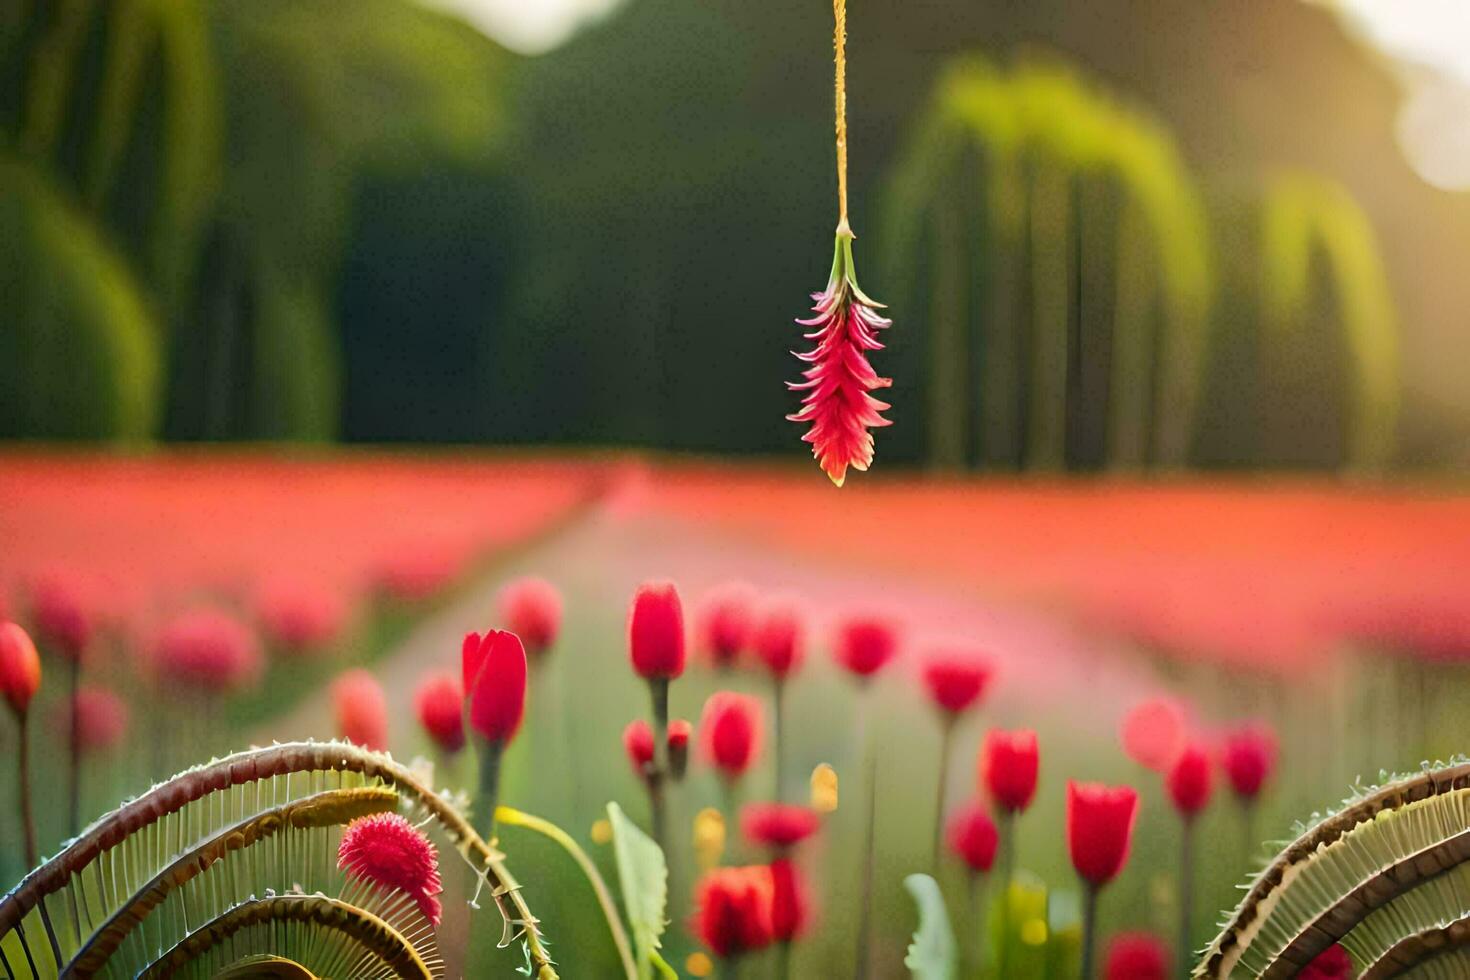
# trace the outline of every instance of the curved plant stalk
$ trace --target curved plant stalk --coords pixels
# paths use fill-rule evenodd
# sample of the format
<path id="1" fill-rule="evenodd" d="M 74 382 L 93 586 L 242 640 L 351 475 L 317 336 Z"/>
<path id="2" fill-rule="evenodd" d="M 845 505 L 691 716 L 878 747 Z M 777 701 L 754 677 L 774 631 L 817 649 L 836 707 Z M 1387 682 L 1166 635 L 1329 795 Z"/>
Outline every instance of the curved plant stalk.
<path id="1" fill-rule="evenodd" d="M 146 980 L 168 980 L 214 948 L 248 927 L 265 924 L 294 923 L 307 924 L 339 933 L 385 963 L 395 976 L 407 980 L 434 980 L 431 973 L 411 943 L 387 922 L 358 907 L 321 895 L 285 895 L 244 902 L 196 929 L 147 968 L 140 976 Z"/>
<path id="2" fill-rule="evenodd" d="M 248 848 L 286 828 L 307 829 L 340 825 L 362 816 L 395 810 L 398 800 L 396 792 L 383 786 L 334 790 L 300 799 L 262 812 L 236 824 L 180 855 L 137 891 L 93 933 L 61 976 L 85 980 L 104 970 L 110 958 L 133 931 L 174 891 L 232 852 Z"/>
<path id="3" fill-rule="evenodd" d="M 576 862 L 594 891 L 607 923 L 626 976 L 630 980 L 636 980 L 638 973 L 634 960 L 630 942 L 609 889 L 592 860 L 571 836 L 550 821 L 506 806 L 498 806 L 496 812 L 497 821 L 502 824 L 521 827 L 543 835 L 561 846 Z"/>
<path id="4" fill-rule="evenodd" d="M 214 980 L 320 980 L 312 972 L 295 962 L 281 957 L 264 955 L 248 957 L 216 973 Z"/>
<path id="5" fill-rule="evenodd" d="M 551 980 L 557 976 L 538 925 L 500 851 L 487 844 L 449 801 L 434 792 L 390 756 L 340 742 L 292 742 L 237 753 L 187 771 L 159 785 L 100 819 L 51 859 L 30 873 L 0 903 L 0 953 L 11 963 L 26 963 L 38 976 L 43 963 L 59 971 L 83 938 L 76 908 L 103 894 L 82 877 L 101 877 L 94 864 L 108 860 L 114 850 L 136 834 L 198 835 L 195 825 L 214 827 L 211 805 L 201 814 L 192 805 L 214 794 L 270 780 L 272 792 L 283 792 L 289 799 L 293 777 L 309 790 L 313 773 L 329 773 L 378 782 L 396 789 L 410 804 L 436 822 L 485 881 L 503 921 L 501 948 L 524 939 L 531 975 L 539 980 Z M 64 909 L 76 920 L 57 926 L 53 914 Z"/>
<path id="6" fill-rule="evenodd" d="M 1194 977 L 1291 977 L 1332 944 L 1340 941 L 1359 957 L 1384 962 L 1386 956 L 1426 955 L 1444 946 L 1448 938 L 1437 933 L 1445 924 L 1470 915 L 1470 836 L 1470 760 L 1460 759 L 1364 791 L 1302 832 L 1251 883 L 1246 894 L 1194 972 Z"/>
<path id="7" fill-rule="evenodd" d="M 1470 945 L 1470 916 L 1465 916 L 1441 927 L 1432 928 L 1406 937 L 1372 963 L 1366 966 L 1360 975 L 1360 980 L 1384 980 L 1401 975 L 1428 961 L 1438 961 L 1449 968 L 1451 959 L 1459 969 L 1446 969 L 1446 975 L 1463 975 L 1470 966 L 1467 956 Z"/>

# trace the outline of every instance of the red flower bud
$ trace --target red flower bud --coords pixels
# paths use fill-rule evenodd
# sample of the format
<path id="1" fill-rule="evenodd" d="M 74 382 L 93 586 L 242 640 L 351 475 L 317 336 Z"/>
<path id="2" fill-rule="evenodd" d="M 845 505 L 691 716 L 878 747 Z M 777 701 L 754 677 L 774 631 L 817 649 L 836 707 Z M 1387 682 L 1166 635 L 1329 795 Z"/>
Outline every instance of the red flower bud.
<path id="1" fill-rule="evenodd" d="M 729 958 L 767 946 L 774 939 L 772 918 L 774 895 L 774 886 L 770 869 L 764 866 L 716 868 L 706 873 L 696 884 L 693 928 L 697 938 L 718 957 Z"/>
<path id="2" fill-rule="evenodd" d="M 1024 811 L 1033 799 L 1037 784 L 1039 765 L 1039 753 L 1036 732 L 1029 730 L 1006 731 L 992 728 L 986 734 L 980 754 L 980 783 L 996 806 L 1013 813 Z"/>
<path id="3" fill-rule="evenodd" d="M 793 673 L 799 666 L 803 656 L 802 641 L 802 623 L 800 615 L 794 606 L 787 604 L 770 609 L 759 619 L 752 640 L 752 645 L 757 656 L 773 676 L 783 679 Z"/>
<path id="4" fill-rule="evenodd" d="M 1273 731 L 1265 724 L 1252 724 L 1238 728 L 1227 735 L 1224 742 L 1221 763 L 1234 792 L 1242 800 L 1254 800 L 1274 770 L 1277 756 L 1277 743 Z"/>
<path id="5" fill-rule="evenodd" d="M 386 702 L 382 687 L 372 674 L 362 668 L 354 668 L 341 674 L 333 681 L 330 691 L 334 707 L 338 734 L 341 738 L 367 748 L 380 751 L 386 749 L 388 728 Z"/>
<path id="6" fill-rule="evenodd" d="M 746 839 L 754 844 L 779 849 L 789 848 L 813 835 L 820 828 L 820 818 L 815 810 L 804 806 L 773 802 L 769 803 L 751 803 L 744 806 L 740 814 L 741 830 Z"/>
<path id="7" fill-rule="evenodd" d="M 995 825 L 983 807 L 977 802 L 964 805 L 950 817 L 947 826 L 947 842 L 950 850 L 964 862 L 971 872 L 980 873 L 988 872 L 993 865 L 998 847 L 998 833 Z"/>
<path id="8" fill-rule="evenodd" d="M 527 661 L 521 641 L 513 632 L 491 630 L 482 637 L 472 632 L 466 636 L 462 648 L 463 681 L 468 705 L 468 719 L 471 729 L 487 740 L 508 744 L 514 737 L 523 719 L 527 684 Z"/>
<path id="9" fill-rule="evenodd" d="M 261 589 L 255 600 L 255 613 L 263 633 L 273 647 L 292 655 L 305 655 L 328 649 L 340 637 L 347 619 L 347 608 L 341 596 L 335 592 L 304 583 L 281 580 L 270 583 Z"/>
<path id="10" fill-rule="evenodd" d="M 622 737 L 624 749 L 635 774 L 645 779 L 654 760 L 655 748 L 654 734 L 650 725 L 642 719 L 636 719 L 625 727 Z"/>
<path id="11" fill-rule="evenodd" d="M 727 691 L 713 693 L 706 702 L 700 724 L 701 746 L 705 760 L 719 769 L 726 779 L 738 779 L 758 757 L 761 748 L 763 714 L 761 703 L 754 697 Z"/>
<path id="12" fill-rule="evenodd" d="M 70 702 L 76 712 L 78 745 L 83 753 L 97 752 L 109 749 L 120 743 L 126 735 L 130 724 L 130 712 L 126 703 L 111 691 L 100 687 L 82 686 Z M 51 718 L 53 730 L 58 740 L 64 744 L 70 737 L 71 715 L 66 702 L 61 702 Z"/>
<path id="13" fill-rule="evenodd" d="M 778 857 L 769 866 L 772 884 L 772 936 L 775 941 L 789 942 L 799 937 L 806 927 L 810 918 L 810 903 L 806 883 L 799 869 L 789 857 Z"/>
<path id="14" fill-rule="evenodd" d="M 1134 706 L 1124 718 L 1120 728 L 1121 741 L 1126 754 L 1141 765 L 1156 772 L 1166 773 L 1184 746 L 1186 739 L 1186 721 L 1183 709 L 1173 700 L 1161 697 L 1148 699 Z"/>
<path id="15" fill-rule="evenodd" d="M 29 636 L 19 625 L 11 622 L 0 622 L 0 692 L 18 717 L 24 717 L 41 682 L 41 665 L 36 649 Z"/>
<path id="16" fill-rule="evenodd" d="M 638 588 L 631 608 L 628 627 L 630 655 L 634 671 L 646 679 L 672 679 L 681 676 L 685 665 L 685 640 L 681 604 L 676 587 L 671 582 L 649 582 Z"/>
<path id="17" fill-rule="evenodd" d="M 224 694 L 254 683 L 263 669 L 263 660 L 255 635 L 241 622 L 226 612 L 210 609 L 197 609 L 178 615 L 163 626 L 153 643 L 153 665 L 161 681 L 168 687 L 180 686 L 212 694 Z"/>
<path id="18" fill-rule="evenodd" d="M 1170 770 L 1166 779 L 1166 788 L 1177 811 L 1187 819 L 1194 817 L 1208 805 L 1213 790 L 1213 771 L 1209 756 L 1205 749 L 1197 745 L 1189 745 L 1180 753 Z"/>
<path id="19" fill-rule="evenodd" d="M 670 772 L 674 779 L 682 779 L 687 769 L 688 749 L 693 727 L 686 719 L 674 719 L 669 722 L 667 733 L 667 744 Z"/>
<path id="20" fill-rule="evenodd" d="M 1353 965 L 1350 955 L 1341 945 L 1334 944 L 1323 952 L 1297 974 L 1297 980 L 1349 980 L 1353 975 Z"/>
<path id="21" fill-rule="evenodd" d="M 422 727 L 442 751 L 453 754 L 463 748 L 465 741 L 463 722 L 464 691 L 460 681 L 449 671 L 434 671 L 425 675 L 415 693 L 414 701 L 415 711 Z"/>
<path id="22" fill-rule="evenodd" d="M 926 693 L 940 710 L 950 715 L 961 714 L 979 701 L 988 685 L 993 672 L 990 664 L 981 654 L 965 651 L 937 651 L 930 654 L 923 667 L 922 678 Z"/>
<path id="23" fill-rule="evenodd" d="M 1164 943 L 1151 934 L 1143 932 L 1118 933 L 1109 944 L 1105 962 L 1104 974 L 1105 980 L 1167 980 L 1169 973 L 1169 952 Z"/>
<path id="24" fill-rule="evenodd" d="M 391 601 L 407 603 L 422 601 L 449 585 L 459 572 L 459 562 L 449 550 L 441 546 L 420 545 L 417 549 L 395 552 L 387 556 L 371 575 L 377 592 Z"/>
<path id="25" fill-rule="evenodd" d="M 1067 828 L 1069 849 L 1072 862 L 1079 875 L 1094 886 L 1104 885 L 1115 877 L 1126 863 L 1130 847 L 1138 800 L 1136 791 L 1129 786 L 1110 787 L 1100 784 L 1069 781 L 1067 787 Z"/>
<path id="26" fill-rule="evenodd" d="M 897 634 L 895 628 L 885 620 L 873 618 L 856 618 L 847 621 L 839 627 L 835 649 L 835 657 L 840 666 L 860 678 L 869 678 L 889 663 L 897 653 Z"/>
<path id="27" fill-rule="evenodd" d="M 433 844 L 401 814 L 389 812 L 362 817 L 349 823 L 343 832 L 339 847 L 338 866 L 347 876 L 384 890 L 402 892 L 412 899 L 432 925 L 439 925 L 442 911 L 439 895 L 442 891 L 437 852 Z"/>
<path id="28" fill-rule="evenodd" d="M 89 645 L 94 627 L 92 615 L 80 584 L 71 577 L 64 575 L 48 575 L 35 583 L 31 597 L 31 611 L 38 636 L 49 653 L 56 653 L 69 660 L 79 659 Z"/>
<path id="29" fill-rule="evenodd" d="M 697 630 L 702 648 L 714 666 L 722 669 L 732 667 L 750 642 L 753 627 L 752 616 L 754 593 L 750 587 L 739 583 L 733 583 L 716 590 L 705 598 L 700 608 Z"/>
<path id="30" fill-rule="evenodd" d="M 510 582 L 502 590 L 499 597 L 500 615 L 508 630 L 521 637 L 528 656 L 534 659 L 546 652 L 555 644 L 560 628 L 563 609 L 562 597 L 557 589 L 543 578 L 527 577 Z"/>

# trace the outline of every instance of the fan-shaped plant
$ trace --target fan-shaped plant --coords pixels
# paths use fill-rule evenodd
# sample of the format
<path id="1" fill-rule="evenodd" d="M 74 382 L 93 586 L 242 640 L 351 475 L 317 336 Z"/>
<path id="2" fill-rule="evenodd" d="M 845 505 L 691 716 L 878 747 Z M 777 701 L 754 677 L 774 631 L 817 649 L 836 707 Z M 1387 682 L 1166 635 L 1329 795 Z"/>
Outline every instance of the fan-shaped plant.
<path id="1" fill-rule="evenodd" d="M 1463 976 L 1470 965 L 1470 803 L 1470 761 L 1462 757 L 1412 775 L 1385 779 L 1382 785 L 1364 790 L 1301 832 L 1256 878 L 1195 971 L 1195 977 L 1290 978 L 1335 942 L 1349 951 L 1362 977 L 1389 977 L 1413 971 L 1415 976 Z"/>
<path id="2" fill-rule="evenodd" d="M 9 977 L 208 977 L 234 975 L 296 977 L 439 977 L 443 972 L 434 932 L 438 904 L 426 890 L 368 875 L 351 862 L 339 867 L 340 826 L 370 814 L 397 813 L 437 828 L 480 875 L 504 921 L 501 946 L 523 939 L 529 972 L 541 979 L 556 977 L 535 920 L 499 852 L 481 838 L 456 808 L 388 756 L 343 743 L 289 743 L 242 752 L 184 772 L 105 816 L 27 877 L 0 902 L 0 965 Z M 419 834 L 395 816 L 407 834 Z"/>

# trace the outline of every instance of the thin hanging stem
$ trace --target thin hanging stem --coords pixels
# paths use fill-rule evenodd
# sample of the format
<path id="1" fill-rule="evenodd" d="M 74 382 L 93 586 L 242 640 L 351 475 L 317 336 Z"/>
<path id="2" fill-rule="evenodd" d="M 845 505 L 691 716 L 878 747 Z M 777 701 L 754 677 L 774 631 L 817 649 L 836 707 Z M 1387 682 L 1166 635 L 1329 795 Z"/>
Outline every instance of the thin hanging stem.
<path id="1" fill-rule="evenodd" d="M 637 977 L 638 973 L 630 943 L 610 891 L 595 864 L 574 839 L 559 827 L 547 820 L 501 805 L 494 811 L 498 821 L 508 825 L 521 827 L 541 834 L 561 846 L 577 863 L 593 889 L 607 923 L 626 975 L 631 980 Z"/>
<path id="2" fill-rule="evenodd" d="M 833 0 L 835 64 L 835 138 L 838 184 L 839 213 L 838 234 L 853 238 L 848 219 L 846 90 L 845 82 L 846 70 L 846 0 Z"/>

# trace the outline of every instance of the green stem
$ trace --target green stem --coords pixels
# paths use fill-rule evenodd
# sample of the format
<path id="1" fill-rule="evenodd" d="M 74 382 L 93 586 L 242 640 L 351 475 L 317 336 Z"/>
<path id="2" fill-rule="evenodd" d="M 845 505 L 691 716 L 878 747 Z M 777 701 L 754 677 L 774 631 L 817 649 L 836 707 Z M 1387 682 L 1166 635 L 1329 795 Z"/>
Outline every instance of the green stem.
<path id="1" fill-rule="evenodd" d="M 68 793 L 69 835 L 74 838 L 80 833 L 80 766 L 81 762 L 80 741 L 80 721 L 78 707 L 78 696 L 80 685 L 81 656 L 79 650 L 70 660 L 69 680 L 70 708 L 68 742 L 70 767 Z"/>
<path id="2" fill-rule="evenodd" d="M 788 980 L 790 973 L 792 946 L 792 940 L 782 940 L 777 947 L 776 980 Z"/>
<path id="3" fill-rule="evenodd" d="M 1095 959 L 1097 887 L 1090 883 L 1084 883 L 1082 953 L 1081 980 L 1093 980 Z"/>
<path id="4" fill-rule="evenodd" d="M 1008 809 L 1000 809 L 997 815 L 1000 855 L 1000 900 L 997 913 L 1002 917 L 1000 933 L 1002 937 L 998 947 L 997 963 L 1000 977 L 1005 977 L 1011 936 L 1010 909 L 1011 888 L 1015 867 L 1015 829 L 1017 821 L 1014 812 Z"/>
<path id="5" fill-rule="evenodd" d="M 784 800 L 785 779 L 784 774 L 784 745 L 783 741 L 785 706 L 785 678 L 777 677 L 774 682 L 774 718 L 773 733 L 774 737 L 775 799 L 779 802 Z"/>
<path id="6" fill-rule="evenodd" d="M 1177 954 L 1178 960 L 1178 975 L 1183 976 L 1188 974 L 1191 957 L 1191 931 L 1193 876 L 1192 858 L 1193 846 L 1193 819 L 1186 817 L 1182 829 L 1180 859 L 1180 893 Z"/>
<path id="7" fill-rule="evenodd" d="M 19 802 L 24 832 L 27 872 L 38 865 L 38 851 L 30 787 L 29 736 L 28 713 L 22 712 L 19 717 L 20 728 L 18 749 L 19 753 L 18 775 L 19 785 Z"/>
<path id="8" fill-rule="evenodd" d="M 931 861 L 933 870 L 937 876 L 942 851 L 944 824 L 947 800 L 947 776 L 950 766 L 955 720 L 955 716 L 947 712 L 941 718 L 942 726 L 933 833 Z"/>
<path id="9" fill-rule="evenodd" d="M 654 753 L 651 773 L 649 779 L 653 833 L 655 841 L 664 853 L 668 853 L 664 799 L 662 789 L 663 777 L 669 770 L 669 759 L 667 749 L 667 735 L 669 715 L 668 700 L 670 681 L 666 678 L 651 678 L 649 682 L 654 722 Z"/>
<path id="10" fill-rule="evenodd" d="M 572 837 L 550 821 L 504 806 L 498 806 L 492 817 L 508 825 L 521 827 L 541 834 L 561 846 L 576 862 L 592 887 L 605 918 L 628 980 L 636 980 L 638 973 L 629 940 L 608 887 L 591 859 Z"/>
<path id="11" fill-rule="evenodd" d="M 857 940 L 857 967 L 855 974 L 857 980 L 866 980 L 869 972 L 869 959 L 871 924 L 871 899 L 875 874 L 877 770 L 878 772 L 876 741 L 870 729 L 871 695 L 864 689 L 862 707 L 863 719 L 862 723 L 866 776 L 864 825 L 863 872 L 862 885 L 859 896 L 860 910 Z"/>
<path id="12" fill-rule="evenodd" d="M 496 843 L 497 817 L 500 808 L 498 804 L 500 775 L 504 743 L 498 740 L 478 739 L 479 773 L 479 802 L 487 816 L 488 825 L 485 840 L 493 847 Z"/>

